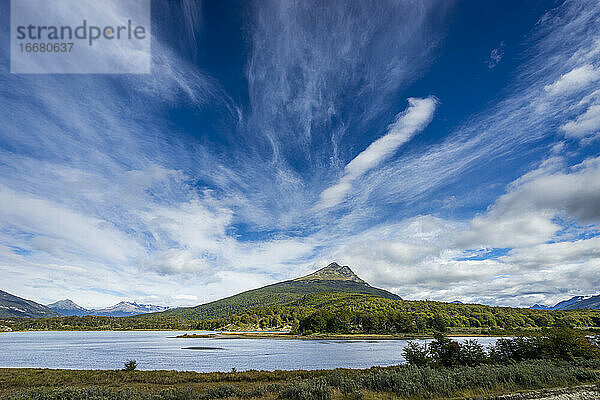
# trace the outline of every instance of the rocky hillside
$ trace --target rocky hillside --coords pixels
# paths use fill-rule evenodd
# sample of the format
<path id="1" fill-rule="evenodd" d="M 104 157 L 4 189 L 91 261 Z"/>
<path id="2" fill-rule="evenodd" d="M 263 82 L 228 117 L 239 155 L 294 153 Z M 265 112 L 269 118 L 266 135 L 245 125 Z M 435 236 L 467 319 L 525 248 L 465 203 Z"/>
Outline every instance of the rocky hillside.
<path id="1" fill-rule="evenodd" d="M 41 304 L 15 296 L 9 293 L 0 290 L 0 318 L 24 317 L 29 318 L 42 318 L 60 316 L 60 314 L 54 310 Z"/>

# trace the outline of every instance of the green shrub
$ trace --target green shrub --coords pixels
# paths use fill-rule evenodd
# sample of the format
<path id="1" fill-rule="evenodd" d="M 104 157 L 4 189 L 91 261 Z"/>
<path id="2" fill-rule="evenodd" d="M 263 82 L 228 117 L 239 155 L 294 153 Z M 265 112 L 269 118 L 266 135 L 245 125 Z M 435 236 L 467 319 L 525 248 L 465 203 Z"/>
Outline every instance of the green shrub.
<path id="1" fill-rule="evenodd" d="M 306 381 L 294 381 L 287 384 L 283 387 L 279 393 L 279 398 L 294 400 L 330 400 L 332 397 L 332 388 L 326 384 L 325 380 L 321 379 L 313 379 Z"/>
<path id="2" fill-rule="evenodd" d="M 124 367 L 123 370 L 126 371 L 134 371 L 137 367 L 137 362 L 134 360 L 129 360 L 124 363 Z"/>
<path id="3" fill-rule="evenodd" d="M 430 366 L 452 367 L 463 366 L 475 366 L 488 363 L 492 364 L 521 362 L 529 360 L 546 359 L 573 361 L 583 359 L 589 360 L 600 359 L 600 350 L 597 345 L 594 337 L 586 337 L 584 332 L 566 328 L 552 328 L 543 331 L 535 336 L 520 336 L 512 338 L 500 338 L 487 350 L 475 340 L 467 340 L 462 343 L 449 339 L 441 333 L 436 333 L 434 340 L 427 345 L 420 345 L 411 341 L 403 350 L 403 355 L 409 365 L 421 367 Z"/>
<path id="4" fill-rule="evenodd" d="M 88 388 L 74 388 L 69 388 L 52 389 L 48 388 L 38 388 L 22 392 L 4 396 L 1 398 L 7 400 L 195 400 L 199 398 L 196 393 L 189 389 L 167 388 L 150 393 L 137 391 L 132 389 L 123 389 L 117 390 L 109 388 L 96 387 Z"/>
<path id="5" fill-rule="evenodd" d="M 236 386 L 229 384 L 224 384 L 217 386 L 208 388 L 204 396 L 205 399 L 218 399 L 230 397 L 238 395 L 239 391 Z"/>
<path id="6" fill-rule="evenodd" d="M 404 358 L 410 366 L 411 365 L 420 367 L 424 367 L 432 364 L 433 360 L 429 352 L 427 344 L 421 345 L 415 342 L 409 342 L 403 350 L 402 353 Z"/>
<path id="7" fill-rule="evenodd" d="M 349 400 L 360 400 L 364 399 L 365 396 L 363 392 L 359 390 L 356 390 L 346 394 L 346 398 Z"/>
<path id="8" fill-rule="evenodd" d="M 452 367 L 462 365 L 462 360 L 461 345 L 459 342 L 451 340 L 446 337 L 440 332 L 436 332 L 434 340 L 429 343 L 429 351 L 436 362 L 440 365 L 446 367 Z"/>
<path id="9" fill-rule="evenodd" d="M 476 366 L 485 363 L 489 361 L 488 356 L 483 345 L 482 345 L 476 340 L 466 340 L 464 343 L 460 344 L 460 365 L 472 366 Z"/>

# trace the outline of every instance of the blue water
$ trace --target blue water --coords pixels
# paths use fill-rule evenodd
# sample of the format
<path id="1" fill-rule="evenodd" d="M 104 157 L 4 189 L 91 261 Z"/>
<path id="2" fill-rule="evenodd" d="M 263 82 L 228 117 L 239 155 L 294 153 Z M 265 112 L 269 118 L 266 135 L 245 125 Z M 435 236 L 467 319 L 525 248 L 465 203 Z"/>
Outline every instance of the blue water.
<path id="1" fill-rule="evenodd" d="M 166 331 L 86 332 L 18 332 L 0 333 L 0 367 L 21 367 L 79 369 L 121 369 L 126 360 L 135 359 L 142 370 L 185 370 L 202 372 L 239 370 L 270 370 L 352 368 L 366 368 L 374 366 L 388 366 L 403 363 L 402 350 L 408 341 L 402 340 L 298 340 L 262 339 L 174 338 L 178 335 L 191 332 Z M 495 342 L 496 338 L 477 338 L 479 342 L 486 345 Z M 207 347 L 219 349 L 190 350 L 183 347 Z"/>

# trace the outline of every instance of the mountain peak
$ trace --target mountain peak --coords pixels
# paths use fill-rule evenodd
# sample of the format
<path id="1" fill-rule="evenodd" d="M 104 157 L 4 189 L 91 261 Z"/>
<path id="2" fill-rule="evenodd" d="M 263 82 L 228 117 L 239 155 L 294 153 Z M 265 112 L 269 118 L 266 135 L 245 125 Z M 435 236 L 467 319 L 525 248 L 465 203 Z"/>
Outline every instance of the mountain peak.
<path id="1" fill-rule="evenodd" d="M 310 281 L 314 280 L 343 281 L 351 281 L 366 284 L 366 282 L 358 277 L 348 266 L 341 266 L 335 262 L 333 262 L 328 265 L 310 274 L 295 280 L 303 280 Z"/>
<path id="2" fill-rule="evenodd" d="M 64 299 L 48 305 L 48 307 L 55 309 L 72 310 L 85 310 L 85 309 L 69 299 Z"/>

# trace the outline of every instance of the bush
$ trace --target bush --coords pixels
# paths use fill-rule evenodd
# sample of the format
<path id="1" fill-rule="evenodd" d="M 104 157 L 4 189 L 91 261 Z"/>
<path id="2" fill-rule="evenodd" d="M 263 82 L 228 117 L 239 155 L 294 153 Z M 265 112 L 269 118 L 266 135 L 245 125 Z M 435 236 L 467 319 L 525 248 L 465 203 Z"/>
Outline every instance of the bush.
<path id="1" fill-rule="evenodd" d="M 283 387 L 279 394 L 279 398 L 294 400 L 330 400 L 332 397 L 332 389 L 323 379 L 312 379 L 314 380 L 302 381 L 295 381 L 288 384 Z"/>
<path id="2" fill-rule="evenodd" d="M 485 350 L 484 346 L 477 342 L 477 340 L 467 340 L 460 345 L 460 364 L 468 366 L 476 366 L 485 363 L 489 361 L 488 356 Z"/>
<path id="3" fill-rule="evenodd" d="M 134 371 L 137 367 L 137 362 L 134 360 L 129 360 L 124 363 L 124 367 L 123 370 L 126 371 Z"/>
<path id="4" fill-rule="evenodd" d="M 205 394 L 204 399 L 217 399 L 230 397 L 238 395 L 238 389 L 234 386 L 230 384 L 225 384 L 214 387 L 208 388 Z"/>
<path id="5" fill-rule="evenodd" d="M 2 397 L 3 400 L 30 400 L 34 399 L 39 400 L 197 400 L 199 396 L 193 391 L 188 389 L 170 388 L 154 391 L 152 393 L 142 392 L 132 389 L 122 389 L 118 390 L 109 388 L 96 387 L 88 388 L 80 388 L 68 387 L 59 389 L 43 388 L 38 388 L 19 393 L 13 393 Z"/>
<path id="6" fill-rule="evenodd" d="M 428 366 L 428 365 L 432 364 L 433 360 L 429 352 L 427 345 L 420 345 L 415 342 L 409 342 L 402 352 L 402 355 L 409 365 L 420 367 Z"/>
<path id="7" fill-rule="evenodd" d="M 413 367 L 373 370 L 366 376 L 358 377 L 363 388 L 378 392 L 391 392 L 401 397 L 431 398 L 441 396 L 449 397 L 463 391 L 478 389 L 490 390 L 499 387 L 506 389 L 535 389 L 550 386 L 564 386 L 579 383 L 596 381 L 600 376 L 598 372 L 564 363 L 556 363 L 545 361 L 535 361 L 526 363 L 507 365 L 486 365 L 475 367 L 437 368 L 419 368 Z"/>
<path id="8" fill-rule="evenodd" d="M 449 339 L 439 332 L 434 335 L 435 339 L 429 344 L 429 351 L 437 364 L 446 367 L 452 367 L 462 365 L 462 357 L 461 346 L 459 342 Z"/>
<path id="9" fill-rule="evenodd" d="M 490 346 L 488 351 L 475 340 L 467 340 L 463 343 L 452 340 L 439 333 L 435 333 L 435 339 L 427 345 L 420 345 L 411 341 L 403 350 L 403 355 L 409 365 L 421 367 L 430 366 L 452 367 L 463 366 L 475 366 L 487 363 L 510 363 L 541 359 L 546 359 L 571 361 L 583 359 L 587 360 L 600 359 L 600 350 L 596 344 L 594 337 L 587 337 L 582 332 L 566 328 L 552 328 L 544 331 L 536 336 L 527 337 L 501 338 L 497 340 L 495 344 Z"/>
<path id="10" fill-rule="evenodd" d="M 350 400 L 363 400 L 365 397 L 364 393 L 359 390 L 356 390 L 346 394 L 347 399 Z"/>

